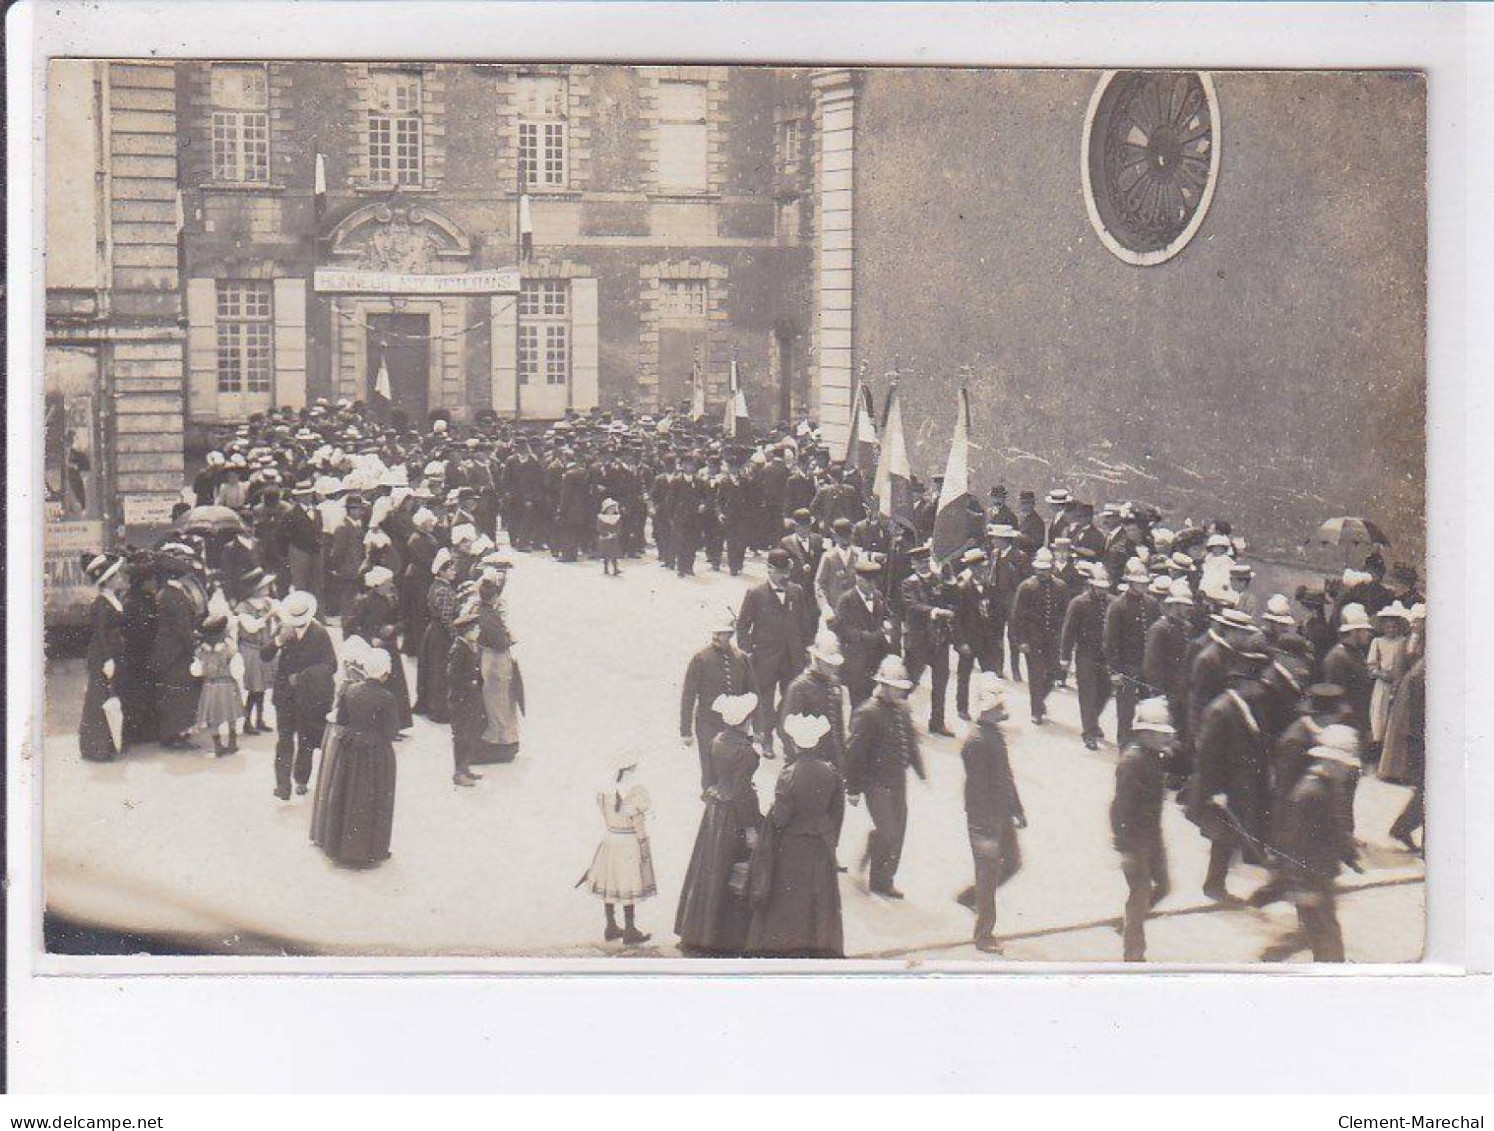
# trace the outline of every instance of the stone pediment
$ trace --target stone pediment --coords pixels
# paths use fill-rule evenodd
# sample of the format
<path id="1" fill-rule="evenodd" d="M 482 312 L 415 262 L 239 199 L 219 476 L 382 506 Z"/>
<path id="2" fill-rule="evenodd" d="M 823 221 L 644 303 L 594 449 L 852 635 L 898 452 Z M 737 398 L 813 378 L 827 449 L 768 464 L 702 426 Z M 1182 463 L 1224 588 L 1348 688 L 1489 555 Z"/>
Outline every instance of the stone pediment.
<path id="1" fill-rule="evenodd" d="M 422 204 L 373 203 L 356 210 L 343 220 L 332 233 L 330 242 L 331 254 L 351 267 L 396 273 L 438 272 L 457 268 L 456 262 L 471 256 L 471 241 L 459 225 L 437 210 Z"/>

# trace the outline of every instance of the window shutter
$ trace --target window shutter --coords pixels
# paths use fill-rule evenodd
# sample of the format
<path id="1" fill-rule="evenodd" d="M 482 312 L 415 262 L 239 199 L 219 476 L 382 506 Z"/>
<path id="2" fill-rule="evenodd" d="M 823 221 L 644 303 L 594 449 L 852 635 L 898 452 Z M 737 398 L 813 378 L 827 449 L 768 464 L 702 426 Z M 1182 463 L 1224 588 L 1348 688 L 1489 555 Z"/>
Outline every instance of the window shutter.
<path id="1" fill-rule="evenodd" d="M 586 410 L 599 406 L 598 290 L 596 278 L 576 278 L 571 280 L 571 384 L 570 407 L 580 410 Z"/>
<path id="2" fill-rule="evenodd" d="M 517 373 L 517 296 L 512 294 L 493 294 L 490 300 L 490 342 L 492 385 L 491 407 L 500 417 L 514 416 Z"/>
<path id="3" fill-rule="evenodd" d="M 187 288 L 188 338 L 188 414 L 193 421 L 215 420 L 218 414 L 216 288 L 215 279 L 188 279 Z"/>
<path id="4" fill-rule="evenodd" d="M 307 369 L 306 319 L 306 281 L 300 278 L 280 278 L 273 281 L 274 367 L 273 403 L 275 407 L 286 406 L 299 409 L 306 405 Z"/>

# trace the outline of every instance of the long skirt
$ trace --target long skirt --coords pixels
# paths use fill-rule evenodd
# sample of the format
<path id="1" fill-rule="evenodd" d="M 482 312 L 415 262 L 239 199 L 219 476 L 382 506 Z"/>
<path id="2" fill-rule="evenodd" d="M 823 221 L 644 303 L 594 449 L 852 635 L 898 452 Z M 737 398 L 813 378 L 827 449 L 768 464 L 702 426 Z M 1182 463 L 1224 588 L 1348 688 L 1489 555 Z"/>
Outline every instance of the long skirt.
<path id="1" fill-rule="evenodd" d="M 1398 693 L 1391 701 L 1387 722 L 1384 730 L 1383 749 L 1376 773 L 1383 780 L 1404 784 L 1416 784 L 1416 769 L 1413 765 L 1410 744 L 1411 713 L 1410 709 L 1411 695 Z"/>
<path id="2" fill-rule="evenodd" d="M 193 728 L 196 722 L 201 681 L 190 673 L 191 660 L 187 659 L 171 668 L 157 672 L 157 713 L 159 738 L 171 738 L 185 733 Z"/>
<path id="3" fill-rule="evenodd" d="M 484 705 L 487 718 L 487 727 L 482 737 L 484 742 L 502 753 L 495 761 L 509 761 L 518 753 L 520 739 L 519 720 L 515 691 L 515 670 L 510 652 L 481 648 L 480 653 Z"/>
<path id="4" fill-rule="evenodd" d="M 1369 710 L 1371 739 L 1375 742 L 1383 742 L 1385 737 L 1390 714 L 1392 708 L 1393 686 L 1390 682 L 1383 680 L 1376 680 L 1372 691 Z"/>
<path id="5" fill-rule="evenodd" d="M 439 621 L 431 620 L 426 626 L 417 661 L 415 713 L 424 713 L 432 722 L 445 723 L 450 717 L 448 678 L 447 669 L 452 642 L 451 634 Z"/>
<path id="6" fill-rule="evenodd" d="M 746 847 L 745 830 L 734 806 L 708 799 L 682 889 L 674 928 L 683 946 L 723 955 L 740 954 L 745 947 L 751 916 L 745 882 L 733 890 L 732 877 L 734 868 L 745 869 L 749 854 Z"/>
<path id="7" fill-rule="evenodd" d="M 769 894 L 766 903 L 754 912 L 747 940 L 748 953 L 765 956 L 800 956 L 839 957 L 843 955 L 842 911 L 834 852 L 822 836 L 787 835 L 778 833 Z"/>
<path id="8" fill-rule="evenodd" d="M 397 647 L 380 645 L 390 658 L 391 673 L 386 685 L 394 700 L 401 730 L 409 729 L 413 724 L 413 717 L 407 676 L 404 667 L 403 659 Z"/>
<path id="9" fill-rule="evenodd" d="M 630 830 L 616 830 L 608 829 L 597 849 L 585 878 L 593 894 L 610 903 L 632 903 L 656 895 L 657 889 L 654 868 L 648 847 Z"/>
<path id="10" fill-rule="evenodd" d="M 366 866 L 380 862 L 389 855 L 396 786 L 396 758 L 389 742 L 341 727 L 328 726 L 314 798 L 311 840 L 333 860 L 346 866 Z"/>
<path id="11" fill-rule="evenodd" d="M 109 682 L 101 673 L 92 673 L 84 695 L 79 727 L 79 744 L 81 756 L 86 760 L 104 762 L 115 760 L 121 754 L 114 741 L 103 707 L 110 695 Z"/>

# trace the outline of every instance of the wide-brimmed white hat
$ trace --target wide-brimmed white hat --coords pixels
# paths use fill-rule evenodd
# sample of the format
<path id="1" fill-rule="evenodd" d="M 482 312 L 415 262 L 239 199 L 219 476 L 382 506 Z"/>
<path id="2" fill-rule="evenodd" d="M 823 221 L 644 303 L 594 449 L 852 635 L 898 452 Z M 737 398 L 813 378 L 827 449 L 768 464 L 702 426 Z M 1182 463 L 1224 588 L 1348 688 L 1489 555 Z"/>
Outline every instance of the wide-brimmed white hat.
<path id="1" fill-rule="evenodd" d="M 1397 618 L 1409 623 L 1411 615 L 1410 610 L 1406 608 L 1400 600 L 1396 599 L 1391 604 L 1384 607 L 1375 614 L 1377 618 Z"/>
<path id="2" fill-rule="evenodd" d="M 1342 608 L 1339 631 L 1341 634 L 1361 629 L 1368 630 L 1373 630 L 1373 626 L 1363 605 L 1358 603 L 1350 603 Z"/>
<path id="3" fill-rule="evenodd" d="M 728 726 L 737 726 L 749 718 L 757 706 L 758 698 L 754 692 L 746 692 L 739 695 L 719 694 L 712 704 L 712 708 Z"/>
<path id="4" fill-rule="evenodd" d="M 714 624 L 711 630 L 713 635 L 726 634 L 736 634 L 736 616 L 728 609 L 723 611 L 720 617 Z"/>
<path id="5" fill-rule="evenodd" d="M 907 670 L 902 659 L 895 655 L 889 655 L 883 658 L 874 677 L 875 682 L 910 691 L 914 685 L 908 676 Z"/>
<path id="6" fill-rule="evenodd" d="M 1053 567 L 1053 561 L 1051 552 L 1045 547 L 1039 549 L 1034 556 L 1031 563 L 1032 567 L 1035 571 L 1051 571 Z"/>
<path id="7" fill-rule="evenodd" d="M 1206 542 L 1206 548 L 1211 549 L 1221 548 L 1229 550 L 1232 546 L 1229 536 L 1217 533 L 1209 536 Z"/>
<path id="8" fill-rule="evenodd" d="M 1189 584 L 1185 579 L 1179 579 L 1171 583 L 1165 603 L 1193 607 L 1194 602 Z"/>
<path id="9" fill-rule="evenodd" d="M 1175 734 L 1175 729 L 1171 722 L 1166 697 L 1158 696 L 1143 700 L 1137 704 L 1135 716 L 1132 723 L 1132 730 L 1141 730 L 1164 734 Z"/>
<path id="10" fill-rule="evenodd" d="M 1001 523 L 990 525 L 987 530 L 988 535 L 994 538 L 1016 538 L 1019 532 L 1009 524 Z"/>
<path id="11" fill-rule="evenodd" d="M 1249 630 L 1255 627 L 1253 618 L 1246 612 L 1237 608 L 1227 607 L 1209 617 L 1212 622 L 1222 627 L 1243 630 Z"/>
<path id="12" fill-rule="evenodd" d="M 1087 570 L 1089 585 L 1106 590 L 1110 587 L 1110 581 L 1108 573 L 1103 565 L 1096 563 L 1089 566 Z"/>
<path id="13" fill-rule="evenodd" d="M 1173 585 L 1166 575 L 1159 575 L 1152 578 L 1149 588 L 1149 593 L 1156 597 L 1166 598 L 1170 593 Z"/>
<path id="14" fill-rule="evenodd" d="M 476 541 L 478 534 L 475 526 L 469 523 L 461 523 L 452 528 L 450 535 L 453 546 L 458 546 Z"/>
<path id="15" fill-rule="evenodd" d="M 823 737 L 830 732 L 831 723 L 825 716 L 806 714 L 789 714 L 783 721 L 783 730 L 798 750 L 809 751 L 817 747 Z"/>
<path id="16" fill-rule="evenodd" d="M 1312 758 L 1334 761 L 1357 768 L 1360 766 L 1358 733 L 1352 727 L 1342 724 L 1331 724 L 1320 731 L 1317 737 L 1317 744 L 1309 751 Z"/>
<path id="17" fill-rule="evenodd" d="M 1295 626 L 1295 619 L 1292 614 L 1289 600 L 1284 594 L 1274 594 L 1268 599 L 1266 611 L 1263 615 L 1263 619 L 1275 623 L 1287 626 Z"/>
<path id="18" fill-rule="evenodd" d="M 293 589 L 280 603 L 280 615 L 283 622 L 293 628 L 302 627 L 310 623 L 316 617 L 317 603 L 315 596 L 307 592 Z"/>
<path id="19" fill-rule="evenodd" d="M 364 577 L 364 585 L 371 589 L 393 581 L 394 576 L 392 570 L 384 566 L 374 566 L 368 570 Z"/>
<path id="20" fill-rule="evenodd" d="M 843 664 L 844 657 L 841 651 L 838 638 L 833 631 L 827 628 L 821 628 L 817 634 L 809 650 L 810 655 L 824 663 L 837 666 Z"/>
<path id="21" fill-rule="evenodd" d="M 1149 584 L 1151 579 L 1145 565 L 1139 557 L 1132 557 L 1126 563 L 1123 581 L 1129 583 Z"/>

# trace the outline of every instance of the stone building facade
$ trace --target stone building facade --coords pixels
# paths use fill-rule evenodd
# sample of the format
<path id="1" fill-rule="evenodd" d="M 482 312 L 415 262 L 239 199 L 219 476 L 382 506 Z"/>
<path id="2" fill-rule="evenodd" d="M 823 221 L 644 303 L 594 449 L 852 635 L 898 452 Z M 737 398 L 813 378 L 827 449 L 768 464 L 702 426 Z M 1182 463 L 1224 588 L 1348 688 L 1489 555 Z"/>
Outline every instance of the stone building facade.
<path id="1" fill-rule="evenodd" d="M 198 428 L 228 425 L 275 404 L 297 406 L 317 397 L 363 399 L 381 389 L 414 420 L 440 408 L 463 420 L 486 408 L 506 417 L 552 419 L 567 411 L 627 405 L 649 412 L 688 401 L 694 372 L 706 383 L 708 407 L 722 404 L 734 355 L 755 417 L 777 421 L 807 404 L 810 353 L 811 91 L 808 72 L 766 68 L 191 62 L 176 64 L 187 325 L 187 417 Z"/>
<path id="2" fill-rule="evenodd" d="M 1421 75 L 1389 72 L 1241 72 L 1193 73 L 871 68 L 816 71 L 815 98 L 814 394 L 827 438 L 844 444 L 853 382 L 863 370 L 880 398 L 896 368 L 914 471 L 926 477 L 943 469 L 960 381 L 970 389 L 973 419 L 972 482 L 1044 489 L 1060 483 L 1093 500 L 1147 499 L 1165 507 L 1169 523 L 1232 516 L 1259 552 L 1297 557 L 1325 517 L 1364 513 L 1384 525 L 1398 555 L 1416 561 L 1425 540 L 1426 89 Z"/>
<path id="3" fill-rule="evenodd" d="M 49 623 L 85 615 L 91 591 L 80 570 L 80 553 L 110 547 L 137 530 L 163 524 L 183 482 L 184 348 L 178 238 L 176 75 L 169 63 L 53 60 L 47 76 L 44 390 L 45 596 Z"/>

